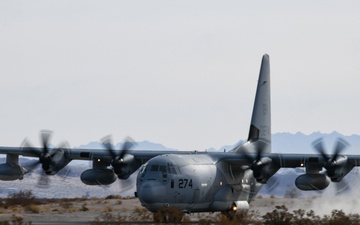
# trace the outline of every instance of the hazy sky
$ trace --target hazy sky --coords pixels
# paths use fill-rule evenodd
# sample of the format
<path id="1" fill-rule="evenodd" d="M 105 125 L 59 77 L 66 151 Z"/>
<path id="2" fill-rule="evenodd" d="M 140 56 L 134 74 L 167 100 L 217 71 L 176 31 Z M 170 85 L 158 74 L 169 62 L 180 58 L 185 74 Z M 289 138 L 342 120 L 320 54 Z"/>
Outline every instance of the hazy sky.
<path id="1" fill-rule="evenodd" d="M 136 140 L 148 140 L 181 150 L 218 148 L 225 144 L 232 144 L 247 137 L 261 57 L 265 52 L 270 55 L 272 83 L 272 132 L 302 132 L 307 134 L 317 131 L 329 133 L 335 130 L 346 135 L 360 133 L 360 1 L 199 1 L 89 1 L 10 1 L 0 0 L 0 146 L 19 146 L 24 137 L 29 137 L 38 146 L 38 132 L 42 129 L 54 130 L 54 145 L 65 139 L 74 147 L 98 139 L 112 133 L 116 142 L 128 134 Z"/>

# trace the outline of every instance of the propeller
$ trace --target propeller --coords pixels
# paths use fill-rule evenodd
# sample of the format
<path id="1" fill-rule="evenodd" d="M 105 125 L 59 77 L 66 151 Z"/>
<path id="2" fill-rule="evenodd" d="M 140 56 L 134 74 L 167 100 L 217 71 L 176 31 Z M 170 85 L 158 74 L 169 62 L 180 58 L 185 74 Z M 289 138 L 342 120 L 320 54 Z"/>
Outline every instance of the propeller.
<path id="1" fill-rule="evenodd" d="M 263 157 L 264 149 L 263 147 L 259 147 L 255 149 L 257 150 L 256 151 L 255 155 L 251 155 L 247 152 L 245 151 L 243 152 L 245 157 L 249 163 L 250 164 L 249 169 L 251 169 L 253 172 L 254 177 L 256 178 L 258 182 L 265 183 L 268 179 L 268 178 L 272 176 L 267 177 L 263 174 L 265 166 L 266 167 L 270 167 L 272 161 L 271 159 L 267 157 Z M 269 171 L 264 171 L 267 172 Z"/>
<path id="2" fill-rule="evenodd" d="M 28 148 L 30 152 L 37 156 L 38 160 L 26 166 L 27 172 L 31 172 L 41 163 L 43 172 L 40 177 L 38 183 L 38 187 L 47 187 L 50 181 L 46 175 L 52 175 L 58 171 L 54 171 L 54 169 L 58 165 L 53 161 L 53 157 L 62 149 L 69 149 L 68 145 L 65 141 L 57 148 L 55 148 L 50 151 L 50 140 L 53 132 L 48 130 L 40 130 L 40 136 L 41 148 L 36 148 L 26 139 L 23 141 L 22 148 Z"/>
<path id="3" fill-rule="evenodd" d="M 132 186 L 132 183 L 129 179 L 128 181 L 129 175 L 123 175 L 123 168 L 133 160 L 133 156 L 129 155 L 128 154 L 129 150 L 134 147 L 136 143 L 135 142 L 132 138 L 128 137 L 125 138 L 122 145 L 119 150 L 114 150 L 112 142 L 112 138 L 111 135 L 109 135 L 102 138 L 102 142 L 107 151 L 111 157 L 112 159 L 111 164 L 113 168 L 115 174 L 117 175 L 120 180 L 119 184 L 121 190 L 125 190 Z"/>
<path id="4" fill-rule="evenodd" d="M 342 179 L 338 180 L 339 176 L 336 172 L 337 172 L 337 169 L 342 167 L 346 165 L 347 159 L 345 156 L 340 155 L 349 145 L 344 139 L 340 138 L 337 139 L 333 154 L 331 158 L 326 152 L 324 147 L 323 140 L 324 139 L 320 138 L 315 140 L 312 144 L 312 145 L 316 151 L 320 154 L 325 162 L 324 168 L 326 169 L 327 176 L 329 176 L 332 180 L 333 181 L 339 181 Z"/>
<path id="5" fill-rule="evenodd" d="M 130 177 L 127 179 L 119 179 L 119 187 L 122 192 L 123 190 L 123 192 L 128 190 L 132 188 L 134 183 L 134 181 L 130 179 L 132 178 Z"/>
<path id="6" fill-rule="evenodd" d="M 132 138 L 128 137 L 126 137 L 120 149 L 120 151 L 115 151 L 113 148 L 112 139 L 111 135 L 109 135 L 102 138 L 102 142 L 104 146 L 112 158 L 112 160 L 111 164 L 113 167 L 124 163 L 124 157 L 133 146 L 135 146 L 135 142 Z"/>
<path id="7" fill-rule="evenodd" d="M 24 140 L 23 145 L 22 143 L 23 148 L 29 148 L 30 152 L 38 156 L 39 160 L 28 166 L 29 167 L 29 171 L 31 171 L 36 168 L 39 164 L 42 164 L 42 167 L 46 174 L 51 172 L 50 168 L 51 164 L 51 156 L 49 153 L 49 146 L 48 146 L 50 138 L 51 138 L 52 132 L 47 130 L 42 130 L 40 133 L 40 139 L 42 146 L 41 150 L 40 148 L 34 148 L 32 144 L 26 139 Z"/>
<path id="8" fill-rule="evenodd" d="M 346 193 L 351 190 L 349 183 L 344 179 L 341 181 L 333 184 L 335 184 L 336 191 L 336 195 L 340 195 Z"/>

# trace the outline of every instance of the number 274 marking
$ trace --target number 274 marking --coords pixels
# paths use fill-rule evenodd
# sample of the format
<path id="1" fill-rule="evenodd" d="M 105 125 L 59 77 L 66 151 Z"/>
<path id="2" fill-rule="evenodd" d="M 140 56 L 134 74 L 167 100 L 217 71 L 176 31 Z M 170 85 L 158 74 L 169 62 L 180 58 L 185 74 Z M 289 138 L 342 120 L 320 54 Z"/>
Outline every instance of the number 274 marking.
<path id="1" fill-rule="evenodd" d="M 192 180 L 193 179 L 187 180 L 189 179 L 179 179 L 179 183 L 178 187 L 183 189 L 184 188 L 188 187 L 192 188 L 193 187 Z"/>

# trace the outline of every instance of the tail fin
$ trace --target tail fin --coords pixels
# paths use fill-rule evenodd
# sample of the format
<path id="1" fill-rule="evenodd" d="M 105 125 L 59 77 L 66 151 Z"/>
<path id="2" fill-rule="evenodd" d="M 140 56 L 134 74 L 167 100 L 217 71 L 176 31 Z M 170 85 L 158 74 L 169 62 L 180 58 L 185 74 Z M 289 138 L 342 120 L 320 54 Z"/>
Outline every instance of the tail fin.
<path id="1" fill-rule="evenodd" d="M 270 68 L 269 57 L 267 54 L 263 55 L 257 87 L 251 122 L 249 132 L 248 141 L 245 145 L 233 150 L 237 151 L 241 151 L 244 147 L 248 150 L 262 149 L 260 150 L 264 153 L 268 153 L 271 152 L 271 112 L 270 89 Z"/>
<path id="2" fill-rule="evenodd" d="M 269 57 L 266 53 L 262 59 L 256 94 L 253 110 L 252 118 L 250 128 L 248 139 L 249 142 L 254 142 L 259 140 L 271 145 L 271 111 L 270 88 L 270 68 Z"/>

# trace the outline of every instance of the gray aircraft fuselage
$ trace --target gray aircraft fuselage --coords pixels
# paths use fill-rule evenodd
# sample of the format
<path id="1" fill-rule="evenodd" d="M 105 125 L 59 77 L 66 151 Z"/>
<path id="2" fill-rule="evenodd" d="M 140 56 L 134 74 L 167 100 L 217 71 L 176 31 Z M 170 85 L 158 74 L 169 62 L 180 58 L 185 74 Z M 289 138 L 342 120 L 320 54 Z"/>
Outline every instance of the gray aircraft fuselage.
<path id="1" fill-rule="evenodd" d="M 231 210 L 235 207 L 239 209 L 248 209 L 248 203 L 251 199 L 261 188 L 261 184 L 257 183 L 253 175 L 251 170 L 245 169 L 239 166 L 221 162 L 216 162 L 211 156 L 203 154 L 180 155 L 170 154 L 168 155 L 161 155 L 151 159 L 141 167 L 137 179 L 137 195 L 142 205 L 152 212 L 154 212 L 165 207 L 174 207 L 186 212 L 225 211 Z"/>

